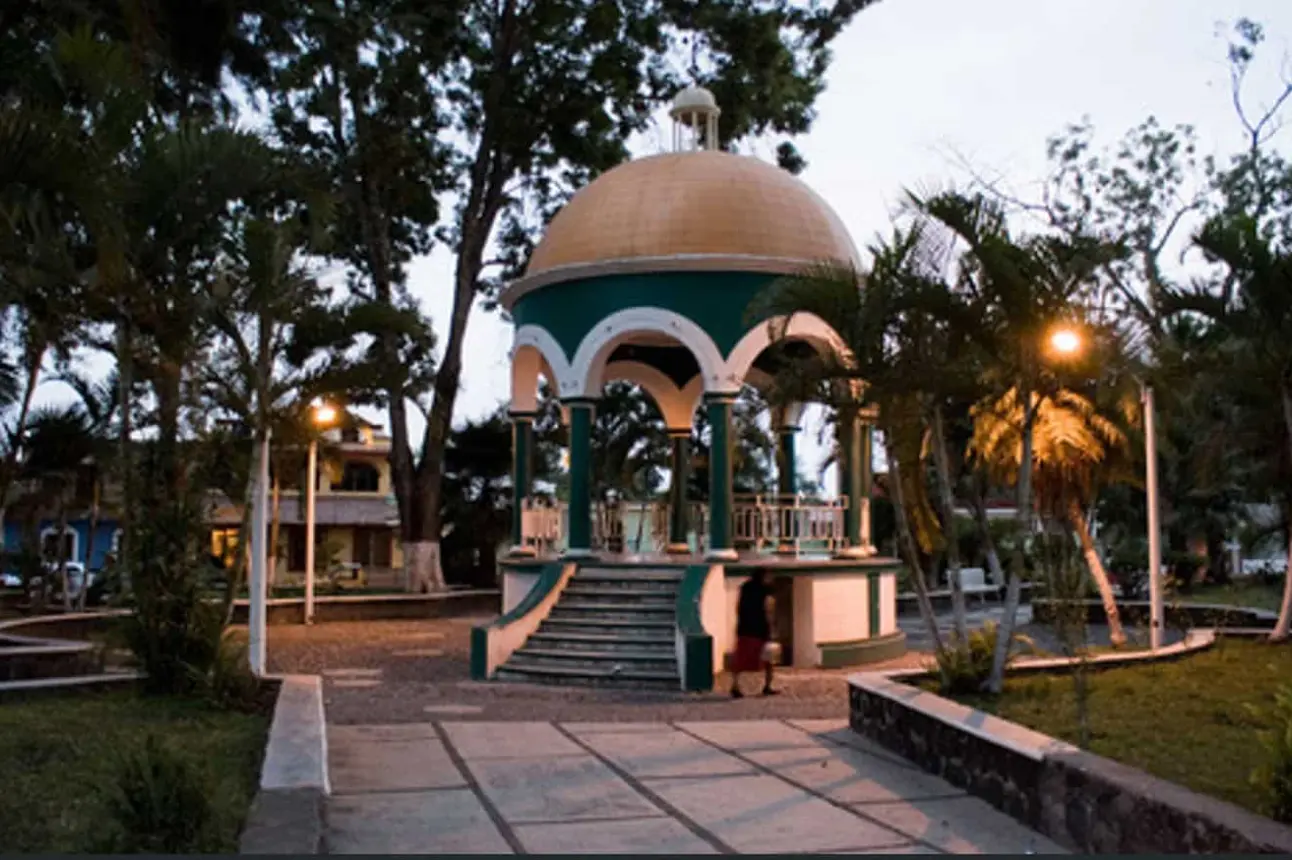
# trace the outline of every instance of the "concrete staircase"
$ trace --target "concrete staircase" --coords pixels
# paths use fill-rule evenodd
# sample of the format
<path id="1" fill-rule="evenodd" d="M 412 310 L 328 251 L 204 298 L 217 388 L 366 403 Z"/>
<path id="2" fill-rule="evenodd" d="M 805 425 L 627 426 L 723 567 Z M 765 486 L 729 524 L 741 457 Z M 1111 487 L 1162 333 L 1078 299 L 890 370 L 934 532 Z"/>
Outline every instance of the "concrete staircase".
<path id="1" fill-rule="evenodd" d="M 676 657 L 675 630 L 676 594 L 684 572 L 680 569 L 612 568 L 588 567 L 576 571 L 553 609 L 534 634 L 494 675 L 500 680 L 587 686 L 613 686 L 641 689 L 680 689 L 680 677 Z"/>

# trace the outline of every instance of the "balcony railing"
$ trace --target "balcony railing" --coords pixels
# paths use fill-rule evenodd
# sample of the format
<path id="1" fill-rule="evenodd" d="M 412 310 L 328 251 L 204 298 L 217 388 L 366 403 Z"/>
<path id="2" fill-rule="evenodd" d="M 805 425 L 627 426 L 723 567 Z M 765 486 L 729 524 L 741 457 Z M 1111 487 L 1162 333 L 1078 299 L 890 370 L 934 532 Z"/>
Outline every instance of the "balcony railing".
<path id="1" fill-rule="evenodd" d="M 844 517 L 848 499 L 814 499 L 799 495 L 737 495 L 734 501 L 731 532 L 735 549 L 761 553 L 774 552 L 797 555 L 830 554 L 846 545 Z M 665 502 L 639 502 L 595 503 L 592 514 L 592 549 L 603 552 L 637 554 L 663 553 L 669 544 L 671 505 Z M 568 531 L 568 504 L 530 497 L 522 503 L 522 534 L 525 545 L 542 555 L 558 553 L 565 548 Z M 707 547 L 709 513 L 707 504 L 691 501 L 688 513 L 689 543 L 693 551 L 703 552 Z"/>

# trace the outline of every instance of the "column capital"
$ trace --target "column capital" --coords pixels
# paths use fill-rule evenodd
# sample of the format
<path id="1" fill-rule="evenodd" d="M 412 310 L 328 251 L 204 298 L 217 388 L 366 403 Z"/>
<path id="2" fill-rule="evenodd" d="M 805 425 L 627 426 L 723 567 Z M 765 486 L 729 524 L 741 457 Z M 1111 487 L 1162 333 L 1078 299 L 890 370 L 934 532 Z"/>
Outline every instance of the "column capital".
<path id="1" fill-rule="evenodd" d="M 579 396 L 577 397 L 561 398 L 560 402 L 563 407 L 571 408 L 576 407 L 595 408 L 598 402 L 597 398 Z"/>
<path id="2" fill-rule="evenodd" d="M 692 428 L 688 427 L 684 428 L 670 428 L 666 428 L 666 434 L 669 439 L 690 439 L 692 435 Z"/>
<path id="3" fill-rule="evenodd" d="M 706 391 L 703 395 L 702 399 L 705 404 L 720 404 L 733 405 L 738 399 L 738 393 L 732 392 L 710 392 Z"/>
<path id="4" fill-rule="evenodd" d="M 794 424 L 786 424 L 782 425 L 778 425 L 773 428 L 774 432 L 779 435 L 791 435 L 796 434 L 802 430 L 801 426 Z"/>
<path id="5" fill-rule="evenodd" d="M 532 423 L 538 416 L 538 412 L 530 410 L 508 410 L 508 418 L 513 422 L 528 422 Z"/>

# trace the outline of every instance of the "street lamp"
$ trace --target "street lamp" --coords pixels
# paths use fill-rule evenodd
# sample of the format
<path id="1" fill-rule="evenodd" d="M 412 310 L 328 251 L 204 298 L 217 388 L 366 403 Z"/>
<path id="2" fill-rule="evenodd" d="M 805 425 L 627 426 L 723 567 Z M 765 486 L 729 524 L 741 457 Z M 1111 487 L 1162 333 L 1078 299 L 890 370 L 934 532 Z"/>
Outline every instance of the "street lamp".
<path id="1" fill-rule="evenodd" d="M 1147 527 L 1149 547 L 1150 635 L 1150 647 L 1154 652 L 1161 647 L 1163 630 L 1163 598 L 1162 589 L 1159 502 L 1155 421 L 1155 404 L 1152 386 L 1137 376 L 1144 418 L 1145 442 L 1147 511 Z M 1083 346 L 1081 335 L 1074 329 L 1061 327 L 1052 331 L 1049 341 L 1051 347 L 1057 354 L 1069 356 L 1076 354 Z"/>
<path id="2" fill-rule="evenodd" d="M 317 435 L 311 434 L 308 453 L 306 503 L 305 572 L 304 622 L 311 625 L 314 619 L 315 575 L 315 538 L 316 524 L 315 505 L 317 474 Z M 311 419 L 316 428 L 321 430 L 331 426 L 337 419 L 337 409 L 326 403 L 316 402 L 312 408 Z"/>

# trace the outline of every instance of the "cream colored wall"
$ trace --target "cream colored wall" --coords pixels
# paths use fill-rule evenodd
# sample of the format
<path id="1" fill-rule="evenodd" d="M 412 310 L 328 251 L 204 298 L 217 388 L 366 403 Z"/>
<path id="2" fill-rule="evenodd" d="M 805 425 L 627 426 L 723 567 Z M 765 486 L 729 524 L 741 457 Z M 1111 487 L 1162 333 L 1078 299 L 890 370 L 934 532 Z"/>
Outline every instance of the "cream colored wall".
<path id="1" fill-rule="evenodd" d="M 880 585 L 880 635 L 887 635 L 898 631 L 896 600 L 897 590 L 897 575 L 893 573 L 881 574 Z"/>
<path id="2" fill-rule="evenodd" d="M 855 641 L 868 637 L 868 610 L 869 594 L 868 581 L 865 575 L 854 576 L 841 574 L 814 577 L 812 598 L 814 643 L 822 643 Z"/>
<path id="3" fill-rule="evenodd" d="M 502 579 L 502 614 L 508 613 L 521 602 L 539 580 L 540 574 L 536 572 L 504 571 Z"/>
<path id="4" fill-rule="evenodd" d="M 727 592 L 725 582 L 725 568 L 721 565 L 713 565 L 710 569 L 701 592 L 700 605 L 700 618 L 703 628 L 712 638 L 713 671 L 716 675 L 724 669 L 724 656 L 734 648 L 734 618 L 728 614 Z"/>
<path id="5" fill-rule="evenodd" d="M 814 580 L 810 577 L 795 577 L 792 584 L 793 618 L 794 630 L 792 631 L 793 645 L 792 662 L 797 667 L 816 667 L 821 663 L 820 650 L 816 645 L 813 611 Z"/>

